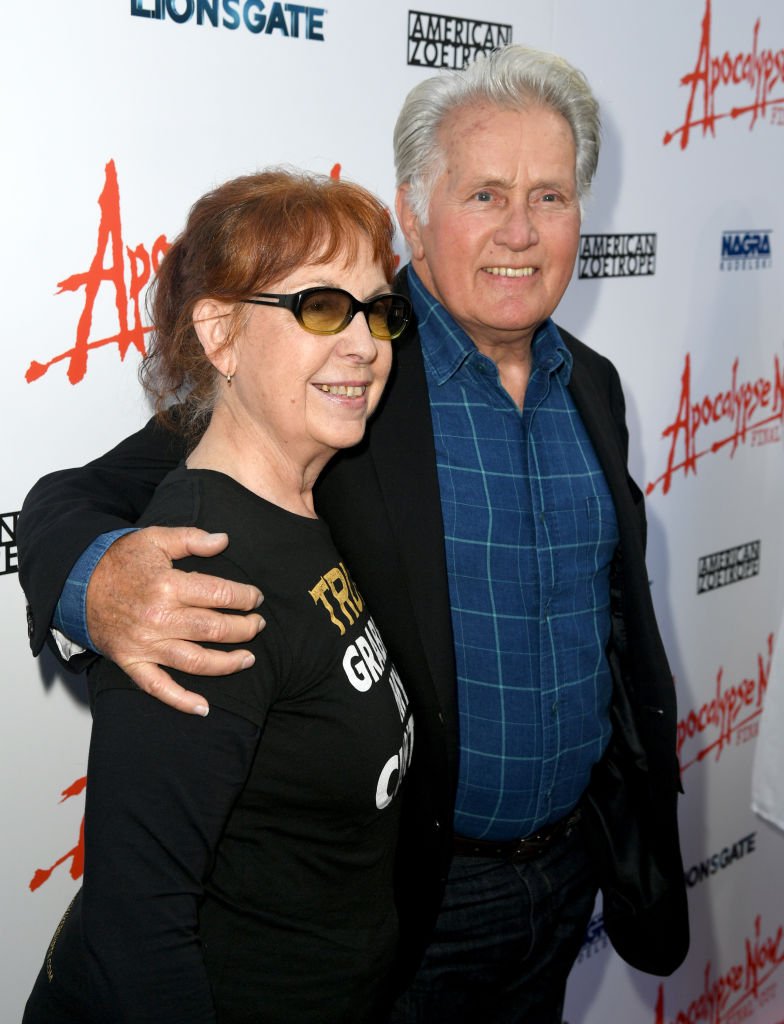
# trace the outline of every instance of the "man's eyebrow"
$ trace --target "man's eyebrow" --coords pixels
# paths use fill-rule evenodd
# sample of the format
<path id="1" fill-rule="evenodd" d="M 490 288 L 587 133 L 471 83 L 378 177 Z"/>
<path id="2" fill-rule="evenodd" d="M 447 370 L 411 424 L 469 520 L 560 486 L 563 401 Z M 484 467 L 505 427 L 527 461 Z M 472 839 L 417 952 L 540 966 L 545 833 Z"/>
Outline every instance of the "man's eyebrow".
<path id="1" fill-rule="evenodd" d="M 511 187 L 512 183 L 510 179 L 499 177 L 494 178 L 490 177 L 477 177 L 469 180 L 468 187 L 474 187 L 478 188 L 487 187 L 497 187 L 506 188 Z"/>
<path id="2" fill-rule="evenodd" d="M 556 189 L 563 192 L 576 192 L 576 182 L 570 180 L 566 180 L 559 177 L 549 177 L 540 179 L 532 184 L 532 190 L 543 189 Z"/>
<path id="3" fill-rule="evenodd" d="M 514 187 L 514 180 L 502 177 L 476 177 L 468 180 L 464 185 L 465 191 L 470 192 L 478 191 L 484 188 L 491 188 L 510 189 Z M 574 190 L 575 186 L 573 182 L 558 176 L 539 179 L 530 184 L 529 191 L 544 188 L 556 188 L 562 191 Z"/>

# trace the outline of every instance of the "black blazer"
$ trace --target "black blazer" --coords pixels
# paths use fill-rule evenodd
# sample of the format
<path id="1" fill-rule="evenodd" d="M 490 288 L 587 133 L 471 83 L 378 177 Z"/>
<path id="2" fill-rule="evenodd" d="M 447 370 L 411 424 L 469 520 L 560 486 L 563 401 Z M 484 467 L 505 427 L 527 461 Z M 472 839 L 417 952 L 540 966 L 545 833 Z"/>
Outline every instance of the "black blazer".
<path id="1" fill-rule="evenodd" d="M 414 967 L 428 939 L 439 906 L 451 854 L 451 825 L 457 776 L 458 730 L 455 668 L 441 512 L 429 402 L 419 340 L 414 327 L 398 344 L 390 383 L 361 444 L 336 456 L 322 473 L 316 489 L 317 509 L 327 520 L 378 625 L 409 693 L 415 717 L 414 757 L 406 780 L 399 862 L 399 890 L 405 973 Z M 613 364 L 561 329 L 574 360 L 570 390 L 597 453 L 614 500 L 620 536 L 611 576 L 613 627 L 608 653 L 614 676 L 613 735 L 607 755 L 594 772 L 584 803 L 584 818 L 601 879 L 605 927 L 618 952 L 636 968 L 667 975 L 682 962 L 688 947 L 687 905 L 678 838 L 676 806 L 680 785 L 676 749 L 676 715 L 673 683 L 654 616 L 644 558 L 645 522 L 642 493 L 628 475 L 624 398 Z M 28 496 L 18 523 L 20 579 L 29 600 L 28 624 L 34 654 L 49 637 L 48 625 L 65 579 L 75 559 L 97 534 L 136 520 L 161 476 L 183 456 L 180 440 L 152 423 L 82 470 L 68 470 L 43 478 Z M 396 290 L 408 292 L 405 268 L 396 280 Z"/>

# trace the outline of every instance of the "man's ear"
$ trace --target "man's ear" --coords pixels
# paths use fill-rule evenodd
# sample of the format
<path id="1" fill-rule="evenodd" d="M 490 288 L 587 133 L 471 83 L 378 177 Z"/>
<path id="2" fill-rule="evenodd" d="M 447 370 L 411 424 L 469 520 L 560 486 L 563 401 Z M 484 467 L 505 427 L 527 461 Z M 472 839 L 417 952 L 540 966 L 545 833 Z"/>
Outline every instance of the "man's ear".
<path id="1" fill-rule="evenodd" d="M 194 307 L 192 317 L 194 329 L 207 357 L 219 373 L 224 376 L 234 373 L 236 368 L 236 356 L 233 345 L 229 343 L 229 329 L 232 319 L 233 305 L 208 298 L 197 301 Z"/>
<path id="2" fill-rule="evenodd" d="M 398 221 L 402 232 L 408 244 L 413 260 L 417 261 L 424 259 L 424 248 L 422 242 L 420 221 L 411 207 L 410 200 L 410 184 L 404 184 L 398 187 L 395 204 Z"/>

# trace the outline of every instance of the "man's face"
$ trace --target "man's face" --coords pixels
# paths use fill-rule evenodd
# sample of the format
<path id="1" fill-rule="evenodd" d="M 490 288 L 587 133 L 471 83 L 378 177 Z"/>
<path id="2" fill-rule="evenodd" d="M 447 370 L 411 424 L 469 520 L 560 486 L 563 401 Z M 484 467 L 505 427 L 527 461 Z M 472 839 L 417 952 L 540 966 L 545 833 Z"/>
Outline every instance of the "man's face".
<path id="1" fill-rule="evenodd" d="M 481 351 L 492 357 L 500 346 L 529 345 L 535 330 L 556 308 L 570 280 L 579 244 L 580 215 L 575 176 L 575 143 L 568 121 L 549 107 L 535 106 L 523 111 L 506 110 L 490 105 L 473 105 L 453 111 L 442 123 L 440 134 L 445 168 L 433 188 L 427 225 L 422 225 L 409 209 L 404 185 L 398 196 L 398 215 L 411 249 L 413 267 L 431 293 L 448 309 Z"/>

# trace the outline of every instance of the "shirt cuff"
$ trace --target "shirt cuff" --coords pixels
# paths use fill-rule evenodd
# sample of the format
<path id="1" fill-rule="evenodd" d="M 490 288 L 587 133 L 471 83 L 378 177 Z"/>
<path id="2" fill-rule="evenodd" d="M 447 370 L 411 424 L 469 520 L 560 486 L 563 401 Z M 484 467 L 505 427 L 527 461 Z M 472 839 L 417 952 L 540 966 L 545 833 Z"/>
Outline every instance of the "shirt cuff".
<path id="1" fill-rule="evenodd" d="M 52 619 L 52 635 L 62 656 L 67 660 L 76 654 L 89 650 L 100 653 L 92 642 L 87 625 L 86 600 L 88 586 L 94 570 L 99 561 L 114 541 L 128 533 L 135 532 L 135 528 L 129 527 L 108 532 L 97 537 L 75 563 L 65 583 Z"/>

